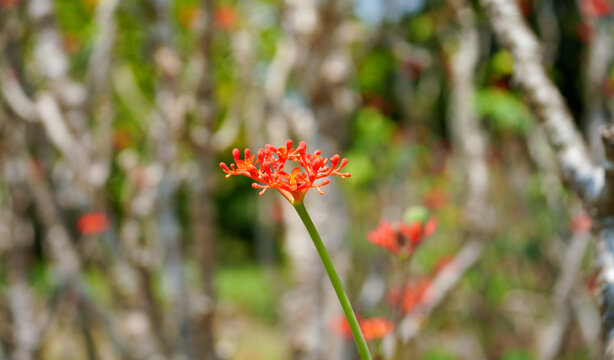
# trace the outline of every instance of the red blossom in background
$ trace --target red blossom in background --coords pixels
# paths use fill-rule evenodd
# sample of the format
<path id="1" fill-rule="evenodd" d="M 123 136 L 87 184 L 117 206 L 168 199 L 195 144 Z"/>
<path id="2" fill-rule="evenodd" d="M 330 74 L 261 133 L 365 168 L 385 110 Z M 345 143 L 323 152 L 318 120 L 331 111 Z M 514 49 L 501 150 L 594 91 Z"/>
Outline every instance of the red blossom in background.
<path id="1" fill-rule="evenodd" d="M 108 218 L 105 213 L 99 212 L 91 212 L 83 215 L 78 219 L 77 226 L 78 230 L 82 235 L 87 236 L 95 235 L 104 232 L 109 226 L 110 222 Z"/>
<path id="2" fill-rule="evenodd" d="M 437 227 L 437 219 L 432 217 L 428 219 L 425 223 L 419 221 L 415 221 L 409 224 L 405 223 L 401 223 L 399 227 L 399 231 L 406 239 L 410 241 L 412 247 L 416 247 L 426 238 L 431 236 L 435 231 Z"/>
<path id="3" fill-rule="evenodd" d="M 367 239 L 372 243 L 385 249 L 394 254 L 396 254 L 400 251 L 401 247 L 401 243 L 397 231 L 393 227 L 391 223 L 385 221 L 381 221 L 377 228 L 371 231 L 367 235 Z"/>
<path id="4" fill-rule="evenodd" d="M 612 3 L 608 0 L 581 0 L 580 5 L 580 10 L 584 16 L 589 17 L 602 17 L 610 15 L 614 9 L 613 8 Z"/>
<path id="5" fill-rule="evenodd" d="M 238 16 L 236 11 L 233 7 L 229 6 L 221 6 L 214 12 L 213 16 L 214 20 L 218 27 L 224 30 L 230 30 L 234 29 L 238 21 Z"/>
<path id="6" fill-rule="evenodd" d="M 273 188 L 277 190 L 292 203 L 301 202 L 309 188 L 315 188 L 321 195 L 323 191 L 319 188 L 326 185 L 331 181 L 325 178 L 332 175 L 337 175 L 343 178 L 350 177 L 349 173 L 338 172 L 348 163 L 346 158 L 341 159 L 339 155 L 335 155 L 329 159 L 321 156 L 321 150 L 317 150 L 312 154 L 306 153 L 306 142 L 300 142 L 298 148 L 292 148 L 293 142 L 289 139 L 285 145 L 277 148 L 269 144 L 257 151 L 257 156 L 252 155 L 250 149 L 244 149 L 244 159 L 240 159 L 240 151 L 236 147 L 232 152 L 235 162 L 228 167 L 223 161 L 220 166 L 225 173 L 227 178 L 233 175 L 244 175 L 258 182 L 252 184 L 253 188 L 262 189 L 260 196 L 268 189 Z M 301 167 L 294 167 L 289 174 L 284 169 L 289 161 L 296 163 Z"/>
<path id="7" fill-rule="evenodd" d="M 0 0 L 0 7 L 7 8 L 12 8 L 17 6 L 22 1 L 20 0 Z"/>
<path id="8" fill-rule="evenodd" d="M 374 318 L 358 319 L 359 326 L 366 341 L 383 338 L 395 328 L 395 324 L 382 317 L 378 317 Z M 344 316 L 339 316 L 332 324 L 332 329 L 335 333 L 344 337 L 344 338 L 351 339 L 352 335 L 349 324 Z"/>
<path id="9" fill-rule="evenodd" d="M 368 233 L 367 236 L 368 241 L 396 255 L 398 254 L 408 256 L 412 254 L 415 250 L 425 239 L 433 234 L 437 227 L 437 218 L 431 217 L 426 222 L 418 221 L 413 221 L 410 223 L 402 222 L 396 225 L 386 221 L 381 221 L 378 227 Z"/>

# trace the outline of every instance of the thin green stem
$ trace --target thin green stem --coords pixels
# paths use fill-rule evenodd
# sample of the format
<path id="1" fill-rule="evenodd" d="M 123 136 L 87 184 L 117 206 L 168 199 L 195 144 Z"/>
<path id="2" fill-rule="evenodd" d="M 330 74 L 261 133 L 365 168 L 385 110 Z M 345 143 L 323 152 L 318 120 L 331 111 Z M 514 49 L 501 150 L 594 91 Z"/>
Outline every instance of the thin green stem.
<path id="1" fill-rule="evenodd" d="M 348 322 L 361 358 L 363 360 L 371 360 L 372 358 L 370 354 L 365 340 L 360 328 L 356 317 L 346 293 L 343 288 L 342 283 L 336 271 L 325 247 L 318 232 L 307 211 L 302 201 L 293 204 L 298 214 L 303 222 L 311 237 L 331 282 L 342 307 Z"/>

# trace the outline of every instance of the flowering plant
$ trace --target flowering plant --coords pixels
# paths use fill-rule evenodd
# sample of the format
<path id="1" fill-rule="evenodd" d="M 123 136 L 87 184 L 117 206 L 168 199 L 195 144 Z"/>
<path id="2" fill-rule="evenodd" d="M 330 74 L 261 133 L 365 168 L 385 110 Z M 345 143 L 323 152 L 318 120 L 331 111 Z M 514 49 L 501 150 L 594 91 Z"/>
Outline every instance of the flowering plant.
<path id="1" fill-rule="evenodd" d="M 339 171 L 347 164 L 347 160 L 337 155 L 327 158 L 321 156 L 321 150 L 317 150 L 310 154 L 306 151 L 306 143 L 301 141 L 297 148 L 293 148 L 293 141 L 287 140 L 286 146 L 276 147 L 269 144 L 258 150 L 255 157 L 248 148 L 244 150 L 244 159 L 240 158 L 241 151 L 235 147 L 232 152 L 235 162 L 229 166 L 222 162 L 220 166 L 226 174 L 226 178 L 235 175 L 244 175 L 256 181 L 251 186 L 261 190 L 260 195 L 264 194 L 268 189 L 273 188 L 280 192 L 294 207 L 310 235 L 324 266 L 344 312 L 350 330 L 362 360 L 372 360 L 361 328 L 326 249 L 304 205 L 303 200 L 308 190 L 314 188 L 323 195 L 322 187 L 330 183 L 329 176 L 337 175 L 343 178 L 351 177 L 349 173 L 343 173 Z M 289 171 L 287 167 L 292 163 L 298 164 Z"/>

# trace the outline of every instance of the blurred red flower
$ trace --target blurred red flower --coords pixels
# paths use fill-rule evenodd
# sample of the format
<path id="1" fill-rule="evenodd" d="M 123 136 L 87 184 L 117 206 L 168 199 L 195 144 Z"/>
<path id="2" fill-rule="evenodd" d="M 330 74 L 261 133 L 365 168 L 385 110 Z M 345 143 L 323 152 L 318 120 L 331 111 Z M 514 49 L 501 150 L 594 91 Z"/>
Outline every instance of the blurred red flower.
<path id="1" fill-rule="evenodd" d="M 215 10 L 213 17 L 215 22 L 221 29 L 226 30 L 230 30 L 234 29 L 238 21 L 238 15 L 234 7 L 228 6 L 222 6 Z"/>
<path id="2" fill-rule="evenodd" d="M 401 223 L 399 226 L 399 231 L 410 243 L 412 248 L 416 247 L 426 238 L 432 235 L 435 231 L 437 227 L 437 218 L 431 217 L 424 223 L 420 221 L 415 221 L 411 223 Z"/>
<path id="3" fill-rule="evenodd" d="M 382 317 L 376 317 L 374 318 L 358 319 L 359 326 L 366 341 L 383 338 L 395 328 L 395 324 Z M 332 324 L 332 328 L 335 333 L 342 336 L 347 339 L 351 339 L 352 335 L 350 327 L 345 316 L 339 316 Z"/>
<path id="4" fill-rule="evenodd" d="M 99 212 L 92 212 L 84 214 L 80 217 L 77 223 L 77 227 L 80 233 L 85 236 L 89 236 L 98 234 L 104 232 L 109 226 L 110 222 L 108 218 L 105 213 Z"/>
<path id="5" fill-rule="evenodd" d="M 407 256 L 411 255 L 424 239 L 432 235 L 435 231 L 437 226 L 437 222 L 436 218 L 432 217 L 425 222 L 419 221 L 413 221 L 409 223 L 402 222 L 396 225 L 386 221 L 381 221 L 378 226 L 367 234 L 368 241 L 396 255 L 396 254 Z"/>
<path id="6" fill-rule="evenodd" d="M 584 16 L 589 17 L 603 17 L 611 14 L 613 10 L 611 1 L 607 0 L 581 0 L 580 5 L 580 10 Z"/>
<path id="7" fill-rule="evenodd" d="M 401 248 L 401 244 L 400 240 L 399 235 L 393 227 L 392 224 L 386 221 L 381 221 L 378 226 L 378 227 L 368 233 L 367 236 L 368 241 L 389 251 L 394 254 L 397 254 Z"/>
<path id="8" fill-rule="evenodd" d="M 22 1 L 20 0 L 0 0 L 0 7 L 6 8 L 10 8 L 15 7 Z"/>

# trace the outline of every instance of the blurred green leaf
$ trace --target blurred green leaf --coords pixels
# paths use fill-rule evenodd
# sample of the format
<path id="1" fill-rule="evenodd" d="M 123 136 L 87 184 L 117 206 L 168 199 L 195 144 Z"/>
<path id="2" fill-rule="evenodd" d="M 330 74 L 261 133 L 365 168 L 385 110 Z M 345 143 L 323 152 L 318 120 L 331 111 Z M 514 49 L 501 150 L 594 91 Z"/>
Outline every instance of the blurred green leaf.
<path id="1" fill-rule="evenodd" d="M 393 67 L 394 63 L 392 56 L 388 51 L 380 50 L 374 50 L 373 52 L 369 53 L 358 67 L 358 76 L 359 86 L 362 91 L 370 90 L 380 93 L 386 92 L 387 82 Z"/>
<path id="2" fill-rule="evenodd" d="M 513 350 L 506 352 L 504 355 L 499 358 L 499 360 L 532 360 L 533 356 L 527 351 L 523 350 Z"/>
<path id="3" fill-rule="evenodd" d="M 492 127 L 497 131 L 505 133 L 511 132 L 514 133 L 525 133 L 530 130 L 532 123 L 532 117 L 526 105 L 511 92 L 496 88 L 488 88 L 477 92 L 476 97 L 476 107 L 479 115 L 488 119 Z"/>
<path id="4" fill-rule="evenodd" d="M 454 356 L 445 351 L 440 349 L 435 349 L 437 350 L 432 350 L 427 353 L 424 359 L 427 360 L 452 360 L 456 359 Z"/>
<path id="5" fill-rule="evenodd" d="M 509 51 L 505 50 L 500 50 L 491 58 L 491 62 L 492 70 L 495 75 L 502 76 L 513 75 L 514 60 L 512 55 Z"/>
<path id="6" fill-rule="evenodd" d="M 414 206 L 406 209 L 403 215 L 403 220 L 408 223 L 419 222 L 423 223 L 427 221 L 429 217 L 429 210 L 422 206 Z"/>
<path id="7" fill-rule="evenodd" d="M 231 303 L 243 309 L 245 309 L 254 315 L 262 317 L 266 319 L 274 319 L 276 312 L 276 308 L 269 280 L 266 278 L 266 274 L 264 269 L 257 267 L 241 267 L 239 268 L 222 268 L 217 271 L 215 275 L 215 290 L 218 295 L 219 301 Z"/>

